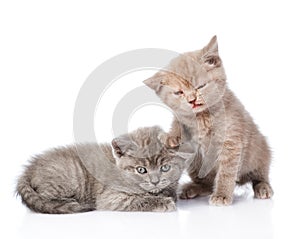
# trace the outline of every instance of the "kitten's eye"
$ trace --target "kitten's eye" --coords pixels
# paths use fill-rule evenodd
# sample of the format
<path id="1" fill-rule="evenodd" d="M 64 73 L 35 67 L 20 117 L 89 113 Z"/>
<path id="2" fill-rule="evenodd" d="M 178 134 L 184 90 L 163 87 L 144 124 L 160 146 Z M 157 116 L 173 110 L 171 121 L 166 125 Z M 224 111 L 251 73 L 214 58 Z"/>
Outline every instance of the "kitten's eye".
<path id="1" fill-rule="evenodd" d="M 215 65 L 216 63 L 216 59 L 214 58 L 210 58 L 204 62 L 211 65 Z"/>
<path id="2" fill-rule="evenodd" d="M 166 172 L 170 170 L 171 166 L 166 164 L 166 165 L 161 166 L 161 170 L 162 172 Z"/>
<path id="3" fill-rule="evenodd" d="M 206 86 L 206 84 L 202 84 L 204 85 L 200 85 L 200 86 L 196 88 L 197 90 L 202 88 Z"/>
<path id="4" fill-rule="evenodd" d="M 147 169 L 144 167 L 140 167 L 140 166 L 136 168 L 137 172 L 141 174 L 143 174 L 147 173 Z"/>
<path id="5" fill-rule="evenodd" d="M 184 92 L 181 90 L 174 92 L 175 95 L 182 95 Z"/>

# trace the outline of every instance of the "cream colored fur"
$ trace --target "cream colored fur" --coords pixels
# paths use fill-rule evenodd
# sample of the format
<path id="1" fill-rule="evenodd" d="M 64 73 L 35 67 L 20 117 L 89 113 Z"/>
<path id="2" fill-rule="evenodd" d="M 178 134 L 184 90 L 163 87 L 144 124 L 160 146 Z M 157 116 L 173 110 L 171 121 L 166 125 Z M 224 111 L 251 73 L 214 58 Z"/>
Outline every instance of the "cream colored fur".
<path id="1" fill-rule="evenodd" d="M 193 142 L 196 148 L 197 155 L 193 161 L 187 168 L 192 181 L 183 187 L 181 195 L 182 200 L 210 194 L 210 203 L 214 205 L 230 205 L 233 200 L 233 192 L 236 184 L 252 183 L 255 197 L 261 199 L 270 198 L 273 194 L 269 181 L 269 168 L 271 160 L 271 155 L 268 144 L 251 117 L 242 104 L 227 86 L 225 73 L 218 49 L 217 39 L 215 35 L 206 47 L 200 50 L 183 54 L 173 60 L 165 70 L 161 70 L 152 77 L 144 81 L 146 85 L 153 89 L 166 105 L 174 111 L 174 120 L 170 132 L 160 138 L 171 147 L 178 146 L 179 142 L 189 141 Z"/>

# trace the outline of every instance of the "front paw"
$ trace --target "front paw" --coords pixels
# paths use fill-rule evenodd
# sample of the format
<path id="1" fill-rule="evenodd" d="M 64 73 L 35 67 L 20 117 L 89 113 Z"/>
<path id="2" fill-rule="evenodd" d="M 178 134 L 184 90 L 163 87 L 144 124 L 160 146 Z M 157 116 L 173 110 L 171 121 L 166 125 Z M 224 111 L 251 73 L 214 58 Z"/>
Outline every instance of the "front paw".
<path id="1" fill-rule="evenodd" d="M 173 199 L 171 198 L 164 198 L 162 202 L 159 206 L 152 211 L 157 212 L 169 212 L 176 211 L 177 209 L 176 205 Z"/>
<path id="2" fill-rule="evenodd" d="M 227 206 L 231 204 L 232 204 L 233 199 L 232 196 L 228 196 L 219 194 L 215 194 L 211 195 L 211 196 L 209 200 L 209 204 L 211 205 L 218 206 Z"/>
<path id="3" fill-rule="evenodd" d="M 165 189 L 158 194 L 158 196 L 163 197 L 165 197 L 172 198 L 175 203 L 177 200 L 177 194 L 175 189 L 171 188 L 169 188 L 171 189 L 167 188 Z"/>
<path id="4" fill-rule="evenodd" d="M 180 144 L 180 137 L 178 136 L 172 136 L 165 133 L 161 133 L 158 137 L 158 138 L 162 144 L 163 144 L 167 147 L 170 148 L 175 148 L 179 146 Z"/>
<path id="5" fill-rule="evenodd" d="M 177 210 L 176 203 L 172 200 L 174 199 L 170 199 L 170 201 L 167 205 L 166 203 L 166 210 L 164 211 L 169 212 L 176 211 Z"/>
<path id="6" fill-rule="evenodd" d="M 183 186 L 181 190 L 180 199 L 191 199 L 195 198 L 199 196 L 201 197 L 210 195 L 212 192 L 213 185 L 211 184 L 199 184 L 192 182 Z"/>
<path id="7" fill-rule="evenodd" d="M 183 186 L 181 190 L 181 194 L 179 195 L 180 199 L 191 199 L 196 198 L 199 194 L 199 193 L 201 190 L 200 185 L 196 184 L 192 182 L 190 183 L 189 183 Z"/>

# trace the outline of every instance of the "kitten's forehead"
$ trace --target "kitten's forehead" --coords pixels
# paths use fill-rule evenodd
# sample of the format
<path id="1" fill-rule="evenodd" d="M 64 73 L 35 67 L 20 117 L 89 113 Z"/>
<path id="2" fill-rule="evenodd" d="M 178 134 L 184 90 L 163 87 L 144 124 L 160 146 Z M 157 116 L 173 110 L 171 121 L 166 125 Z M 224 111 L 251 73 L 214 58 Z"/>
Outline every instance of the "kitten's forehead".
<path id="1" fill-rule="evenodd" d="M 161 154 L 157 154 L 147 157 L 142 157 L 128 156 L 128 155 L 123 157 L 122 159 L 118 161 L 118 167 L 122 169 L 131 168 L 131 169 L 135 168 L 139 166 L 145 167 L 148 169 L 156 170 L 158 169 L 164 164 L 171 161 L 175 161 L 168 156 L 166 157 L 165 157 Z"/>
<path id="2" fill-rule="evenodd" d="M 172 61 L 168 67 L 166 72 L 161 75 L 164 85 L 170 86 L 172 88 L 178 88 L 185 89 L 193 87 L 200 82 L 204 82 L 210 80 L 210 75 L 200 63 L 196 59 L 193 55 L 189 53 L 185 53 L 176 58 Z"/>
<path id="3" fill-rule="evenodd" d="M 191 84 L 186 77 L 178 76 L 180 75 L 170 72 L 168 73 L 166 73 L 163 80 L 163 84 L 170 87 L 174 89 L 178 88 L 183 89 L 190 88 L 191 86 Z"/>
<path id="4" fill-rule="evenodd" d="M 172 159 L 168 156 L 163 154 L 158 154 L 156 155 L 152 155 L 151 157 L 143 158 L 136 158 L 136 163 L 139 163 L 143 165 L 144 166 L 152 168 L 156 168 L 170 161 Z"/>

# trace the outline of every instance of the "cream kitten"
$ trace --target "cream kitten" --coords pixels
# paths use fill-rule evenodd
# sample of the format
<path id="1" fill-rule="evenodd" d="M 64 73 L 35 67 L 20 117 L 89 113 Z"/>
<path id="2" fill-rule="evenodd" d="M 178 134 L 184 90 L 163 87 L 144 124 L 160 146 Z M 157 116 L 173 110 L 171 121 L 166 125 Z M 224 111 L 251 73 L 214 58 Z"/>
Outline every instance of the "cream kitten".
<path id="1" fill-rule="evenodd" d="M 230 205 L 233 200 L 233 192 L 236 184 L 244 184 L 248 182 L 252 182 L 255 197 L 262 199 L 270 198 L 273 194 L 269 181 L 269 169 L 271 158 L 269 147 L 264 136 L 259 132 L 258 128 L 249 114 L 237 98 L 226 85 L 226 77 L 222 62 L 219 56 L 216 36 L 214 36 L 206 47 L 201 50 L 186 53 L 172 60 L 166 70 L 160 71 L 150 78 L 144 81 L 146 85 L 153 89 L 162 101 L 172 109 L 175 115 L 171 130 L 167 135 L 160 138 L 171 147 L 178 146 L 179 140 L 193 142 L 197 148 L 197 155 L 188 168 L 188 172 L 193 182 L 184 186 L 180 198 L 188 199 L 211 194 L 209 202 L 214 205 Z"/>

